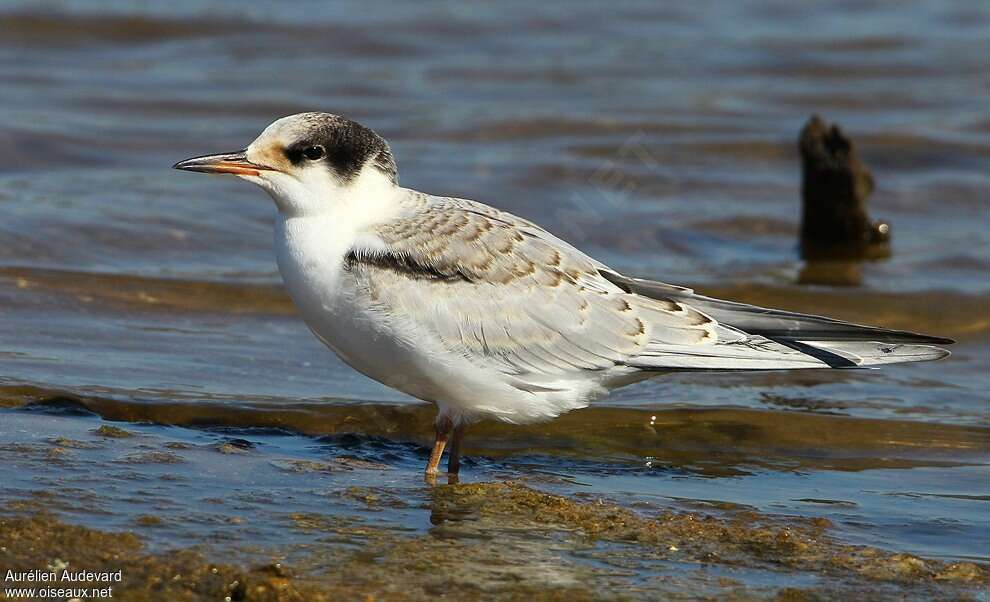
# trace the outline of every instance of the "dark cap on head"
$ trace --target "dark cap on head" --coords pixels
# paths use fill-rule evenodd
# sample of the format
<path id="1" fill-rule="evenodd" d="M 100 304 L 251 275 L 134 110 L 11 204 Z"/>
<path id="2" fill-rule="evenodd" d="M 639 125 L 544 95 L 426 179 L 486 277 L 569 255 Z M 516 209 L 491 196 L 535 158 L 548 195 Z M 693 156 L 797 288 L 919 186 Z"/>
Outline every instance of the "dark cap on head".
<path id="1" fill-rule="evenodd" d="M 333 114 L 313 112 L 295 116 L 299 123 L 293 125 L 294 140 L 286 145 L 285 154 L 288 160 L 296 165 L 309 161 L 323 162 L 345 183 L 354 179 L 365 165 L 369 163 L 388 177 L 392 182 L 397 184 L 397 171 L 394 159 L 387 142 L 372 130 L 354 121 Z"/>

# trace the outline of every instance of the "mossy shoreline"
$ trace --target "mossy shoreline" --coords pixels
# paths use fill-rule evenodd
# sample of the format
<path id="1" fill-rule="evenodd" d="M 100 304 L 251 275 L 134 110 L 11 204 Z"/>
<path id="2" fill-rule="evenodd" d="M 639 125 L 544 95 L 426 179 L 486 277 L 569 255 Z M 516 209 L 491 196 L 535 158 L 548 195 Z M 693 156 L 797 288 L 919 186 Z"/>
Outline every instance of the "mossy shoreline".
<path id="1" fill-rule="evenodd" d="M 437 486 L 430 491 L 432 530 L 415 534 L 356 517 L 293 513 L 288 516 L 290 529 L 320 534 L 319 542 L 288 551 L 293 561 L 247 562 L 208 546 L 150 552 L 140 537 L 132 533 L 108 532 L 71 524 L 46 511 L 12 513 L 0 520 L 0 566 L 17 572 L 65 565 L 76 571 L 123 571 L 123 580 L 114 587 L 114 598 L 128 600 L 228 600 L 237 601 L 410 600 L 443 598 L 463 600 L 514 599 L 522 600 L 651 599 L 657 596 L 686 599 L 763 599 L 816 600 L 849 594 L 873 599 L 936 598 L 973 599 L 989 591 L 990 567 L 968 562 L 950 563 L 839 542 L 830 536 L 827 519 L 787 518 L 742 511 L 723 516 L 664 510 L 642 512 L 597 499 L 585 500 L 552 494 L 512 481 Z M 546 555 L 587 557 L 595 561 L 566 563 L 568 571 L 540 566 Z M 348 492 L 368 506 L 392 503 L 372 490 Z M 777 583 L 739 578 L 752 570 L 780 578 Z M 626 572 L 649 565 L 648 575 L 628 580 Z M 788 585 L 787 577 L 797 575 L 804 585 Z M 272 559 L 288 553 L 272 550 Z"/>

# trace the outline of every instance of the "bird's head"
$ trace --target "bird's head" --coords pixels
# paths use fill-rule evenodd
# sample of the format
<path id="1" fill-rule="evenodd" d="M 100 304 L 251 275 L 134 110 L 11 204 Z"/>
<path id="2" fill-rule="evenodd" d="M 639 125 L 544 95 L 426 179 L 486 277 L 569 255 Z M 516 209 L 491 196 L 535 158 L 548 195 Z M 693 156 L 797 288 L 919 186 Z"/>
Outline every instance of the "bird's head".
<path id="1" fill-rule="evenodd" d="M 231 174 L 256 184 L 269 193 L 282 213 L 286 215 L 312 215 L 336 210 L 360 197 L 377 196 L 397 186 L 396 166 L 387 142 L 373 131 L 353 121 L 329 113 L 311 112 L 284 117 L 272 123 L 246 148 L 238 151 L 194 157 L 175 164 L 174 169 L 217 174 Z"/>

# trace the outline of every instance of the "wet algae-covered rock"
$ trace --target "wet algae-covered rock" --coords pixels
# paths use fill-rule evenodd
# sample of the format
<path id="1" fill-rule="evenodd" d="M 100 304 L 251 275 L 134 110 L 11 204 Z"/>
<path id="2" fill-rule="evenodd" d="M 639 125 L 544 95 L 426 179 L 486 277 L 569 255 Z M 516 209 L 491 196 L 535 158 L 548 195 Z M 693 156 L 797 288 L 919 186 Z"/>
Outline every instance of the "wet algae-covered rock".
<path id="1" fill-rule="evenodd" d="M 192 602 L 202 600 L 227 600 L 245 602 L 314 602 L 342 599 L 347 596 L 357 600 L 358 592 L 337 589 L 329 591 L 287 578 L 265 566 L 246 569 L 207 559 L 197 550 L 178 550 L 160 554 L 144 553 L 142 541 L 132 534 L 107 532 L 62 523 L 53 515 L 42 512 L 30 517 L 16 517 L 0 519 L 0 565 L 16 574 L 24 574 L 47 567 L 66 568 L 74 571 L 121 572 L 122 580 L 108 582 L 113 598 L 138 602 L 149 601 Z M 8 585 L 43 587 L 45 582 L 19 581 Z"/>
<path id="2" fill-rule="evenodd" d="M 103 425 L 98 428 L 93 430 L 93 434 L 106 438 L 129 438 L 134 436 L 134 434 L 124 429 L 110 425 Z"/>
<path id="3" fill-rule="evenodd" d="M 890 228 L 886 223 L 871 221 L 867 209 L 868 196 L 874 191 L 874 180 L 869 170 L 859 158 L 851 139 L 844 135 L 837 124 L 830 125 L 816 115 L 809 120 L 801 131 L 799 144 L 802 161 L 803 180 L 802 185 L 803 210 L 801 232 L 802 257 L 806 259 L 864 259 L 889 256 Z"/>
<path id="4" fill-rule="evenodd" d="M 481 514 L 496 517 L 499 524 L 511 523 L 510 518 L 523 516 L 538 524 L 557 527 L 591 539 L 639 544 L 643 550 L 681 561 L 716 562 L 738 566 L 770 565 L 821 574 L 852 575 L 871 581 L 924 584 L 940 581 L 987 583 L 989 576 L 985 569 L 971 563 L 952 565 L 868 547 L 843 544 L 828 535 L 829 521 L 823 518 L 782 520 L 746 510 L 724 519 L 705 514 L 664 511 L 652 518 L 600 500 L 596 503 L 582 503 L 565 497 L 542 492 L 509 482 L 451 486 L 437 490 L 437 503 L 434 508 L 434 522 L 439 522 L 436 516 L 469 506 Z"/>
<path id="5" fill-rule="evenodd" d="M 973 562 L 952 564 L 835 541 L 828 520 L 763 515 L 749 510 L 712 515 L 663 509 L 636 511 L 596 498 L 576 498 L 540 491 L 513 481 L 441 486 L 428 490 L 431 528 L 427 532 L 391 527 L 358 515 L 289 514 L 289 529 L 321 535 L 318 544 L 306 544 L 292 553 L 292 567 L 281 564 L 279 552 L 257 565 L 259 549 L 249 555 L 252 566 L 238 566 L 233 556 L 209 548 L 148 551 L 138 536 L 69 525 L 43 510 L 30 517 L 0 517 L 0 565 L 18 572 L 51 565 L 71 566 L 73 570 L 121 571 L 122 579 L 114 584 L 114 599 L 141 601 L 229 600 L 243 602 L 273 602 L 337 600 L 472 600 L 713 599 L 768 599 L 766 589 L 749 590 L 743 583 L 717 577 L 725 572 L 740 575 L 753 570 L 774 580 L 789 574 L 817 576 L 799 587 L 775 588 L 779 600 L 860 599 L 958 599 L 990 585 L 990 570 Z M 353 489 L 347 492 L 369 508 L 392 503 L 368 491 Z M 651 567 L 644 578 L 624 579 L 645 566 Z M 595 558 L 593 563 L 579 563 L 578 558 Z M 702 567 L 721 567 L 710 574 Z"/>

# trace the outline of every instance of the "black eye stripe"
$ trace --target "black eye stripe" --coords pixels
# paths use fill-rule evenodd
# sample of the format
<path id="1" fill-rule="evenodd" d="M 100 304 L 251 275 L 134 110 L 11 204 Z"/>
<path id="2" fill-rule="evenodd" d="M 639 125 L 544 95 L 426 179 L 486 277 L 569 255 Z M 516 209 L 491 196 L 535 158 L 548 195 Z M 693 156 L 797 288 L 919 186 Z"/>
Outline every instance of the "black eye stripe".
<path id="1" fill-rule="evenodd" d="M 348 182 L 354 179 L 366 164 L 372 165 L 388 177 L 393 183 L 397 181 L 395 164 L 386 142 L 372 131 L 357 123 L 334 116 L 328 116 L 313 123 L 306 135 L 286 145 L 283 150 L 284 156 L 295 166 L 304 168 L 308 165 L 325 167 L 332 175 L 342 182 Z"/>
<path id="2" fill-rule="evenodd" d="M 292 164 L 296 165 L 302 162 L 304 159 L 302 151 L 302 148 L 296 147 L 293 147 L 284 149 L 284 154 L 289 160 Z"/>

